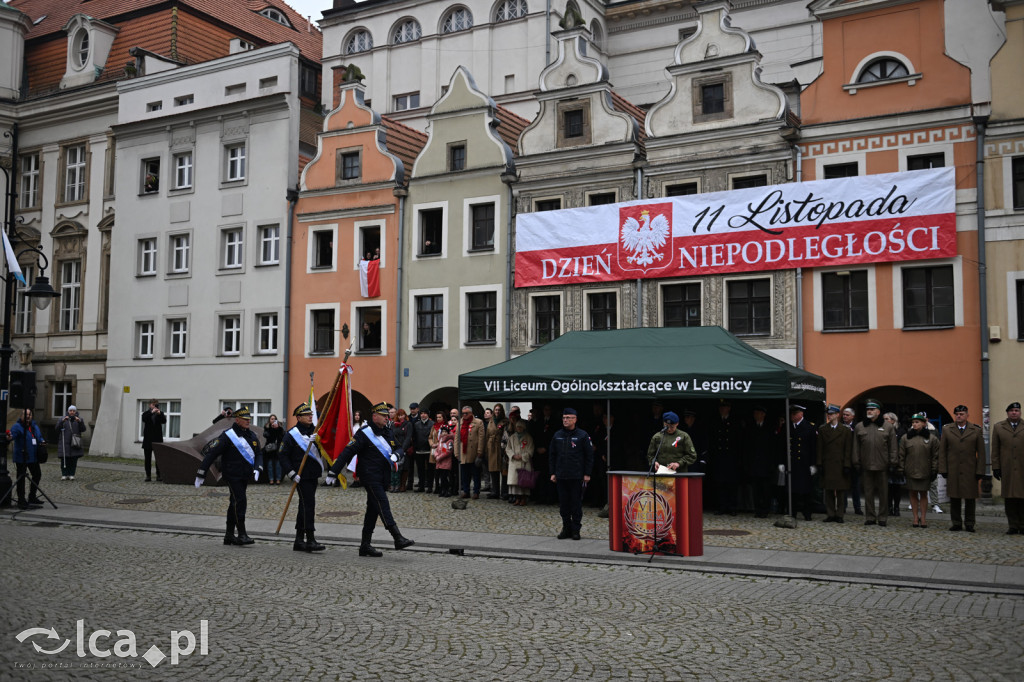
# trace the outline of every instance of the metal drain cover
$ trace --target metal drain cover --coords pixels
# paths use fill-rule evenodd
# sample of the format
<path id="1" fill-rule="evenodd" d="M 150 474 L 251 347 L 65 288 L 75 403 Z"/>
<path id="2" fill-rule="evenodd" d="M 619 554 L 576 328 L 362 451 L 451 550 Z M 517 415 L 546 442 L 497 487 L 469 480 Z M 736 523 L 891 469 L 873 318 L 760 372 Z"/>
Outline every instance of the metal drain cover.
<path id="1" fill-rule="evenodd" d="M 125 499 L 116 501 L 116 504 L 127 505 L 145 504 L 155 501 L 151 498 L 129 498 Z"/>
<path id="2" fill-rule="evenodd" d="M 748 531 L 728 529 L 716 529 L 712 530 L 705 530 L 703 535 L 720 536 L 746 536 L 752 534 Z"/>

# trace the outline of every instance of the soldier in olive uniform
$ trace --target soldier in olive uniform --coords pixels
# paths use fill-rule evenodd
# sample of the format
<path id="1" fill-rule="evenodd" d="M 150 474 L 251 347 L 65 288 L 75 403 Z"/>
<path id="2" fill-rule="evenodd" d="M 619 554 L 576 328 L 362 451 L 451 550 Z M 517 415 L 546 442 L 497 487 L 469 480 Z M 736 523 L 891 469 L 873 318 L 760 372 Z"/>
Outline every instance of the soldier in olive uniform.
<path id="1" fill-rule="evenodd" d="M 295 482 L 299 500 L 295 525 L 296 538 L 293 544 L 293 550 L 310 552 L 323 551 L 326 547 L 315 540 L 315 497 L 319 477 L 325 468 L 319 449 L 315 441 L 316 428 L 313 423 L 313 415 L 311 406 L 304 402 L 292 411 L 297 420 L 296 425 L 288 431 L 283 441 L 282 460 L 283 468 L 288 469 L 286 477 Z"/>
<path id="2" fill-rule="evenodd" d="M 678 428 L 679 418 L 677 414 L 671 411 L 663 413 L 664 428 L 652 437 L 648 449 L 647 456 L 648 462 L 652 464 L 655 460 L 661 465 L 679 472 L 688 472 L 688 466 L 696 461 L 697 455 L 689 435 Z"/>
<path id="3" fill-rule="evenodd" d="M 839 405 L 829 404 L 827 408 L 827 423 L 819 427 L 816 446 L 817 450 L 817 466 L 821 469 L 826 511 L 824 522 L 834 522 L 843 523 L 846 503 L 846 494 L 849 489 L 852 464 L 852 451 L 853 433 L 844 425 L 839 423 L 841 411 Z"/>
<path id="4" fill-rule="evenodd" d="M 912 427 L 899 439 L 899 449 L 897 475 L 906 477 L 906 483 L 910 499 L 913 519 L 913 527 L 927 528 L 926 518 L 928 507 L 928 493 L 930 484 L 937 476 L 938 471 L 939 449 L 938 439 L 927 427 L 928 421 L 926 413 L 920 412 L 912 415 Z"/>
<path id="5" fill-rule="evenodd" d="M 866 405 L 866 418 L 855 425 L 853 433 L 854 437 L 852 461 L 855 469 L 861 472 L 864 496 L 865 525 L 878 525 L 883 527 L 887 525 L 888 508 L 888 472 L 897 468 L 897 435 L 894 427 L 881 418 L 881 403 L 875 400 L 867 400 Z"/>
<path id="6" fill-rule="evenodd" d="M 245 526 L 247 503 L 246 489 L 249 480 L 258 480 L 263 467 L 262 452 L 258 437 L 250 430 L 251 412 L 244 407 L 233 413 L 234 420 L 232 426 L 208 443 L 203 449 L 204 458 L 196 474 L 195 487 L 199 488 L 205 481 L 206 472 L 216 459 L 220 458 L 220 471 L 228 486 L 230 494 L 226 520 L 226 533 L 224 539 L 225 545 L 248 545 L 254 542 L 247 534 Z M 235 537 L 235 528 L 239 533 Z"/>
<path id="7" fill-rule="evenodd" d="M 814 425 L 804 418 L 805 406 L 794 404 L 790 406 L 790 455 L 793 504 L 793 518 L 799 510 L 802 514 L 805 520 L 811 520 L 812 514 L 814 493 L 813 478 L 817 474 L 816 459 L 816 431 Z"/>
<path id="8" fill-rule="evenodd" d="M 329 472 L 327 479 L 328 485 L 333 485 L 339 473 L 352 459 L 356 457 L 355 472 L 366 491 L 367 497 L 359 556 L 382 557 L 382 553 L 370 545 L 378 516 L 394 539 L 395 548 L 401 550 L 413 545 L 414 541 L 404 537 L 399 530 L 391 512 L 386 487 L 390 482 L 392 472 L 397 470 L 398 450 L 401 444 L 397 443 L 390 427 L 388 405 L 384 401 L 373 406 L 371 423 L 360 428 L 341 453 Z"/>
<path id="9" fill-rule="evenodd" d="M 974 532 L 976 520 L 976 500 L 979 496 L 977 483 L 983 478 L 985 471 L 984 442 L 981 427 L 968 421 L 968 408 L 961 404 L 953 409 L 954 423 L 946 424 L 942 429 L 939 445 L 939 475 L 946 478 L 952 524 L 949 530 Z M 961 505 L 965 509 L 961 516 Z"/>
<path id="10" fill-rule="evenodd" d="M 1006 409 L 1007 419 L 997 423 L 992 431 L 991 446 L 991 456 L 993 476 L 1002 483 L 1002 492 L 1008 524 L 1007 535 L 1024 534 L 1024 426 L 1021 422 L 1021 406 L 1019 402 L 1013 402 Z"/>

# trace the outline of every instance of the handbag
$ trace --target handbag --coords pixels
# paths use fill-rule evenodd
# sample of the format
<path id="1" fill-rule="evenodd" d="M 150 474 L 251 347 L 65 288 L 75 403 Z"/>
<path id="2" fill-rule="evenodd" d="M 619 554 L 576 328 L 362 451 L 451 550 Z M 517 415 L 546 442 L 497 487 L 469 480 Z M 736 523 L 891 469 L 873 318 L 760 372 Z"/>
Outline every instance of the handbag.
<path id="1" fill-rule="evenodd" d="M 71 439 L 71 448 L 76 449 L 74 448 L 80 449 L 82 446 L 81 442 L 81 438 L 79 434 L 72 434 Z"/>
<path id="2" fill-rule="evenodd" d="M 265 445 L 263 449 L 264 455 L 275 455 L 278 453 L 279 443 L 275 441 L 276 442 L 270 442 Z"/>
<path id="3" fill-rule="evenodd" d="M 36 446 L 36 457 L 37 463 L 42 464 L 48 462 L 48 452 L 46 444 L 41 441 L 39 441 Z"/>
<path id="4" fill-rule="evenodd" d="M 523 468 L 518 470 L 516 486 L 526 489 L 533 489 L 536 485 L 539 475 L 538 471 Z"/>

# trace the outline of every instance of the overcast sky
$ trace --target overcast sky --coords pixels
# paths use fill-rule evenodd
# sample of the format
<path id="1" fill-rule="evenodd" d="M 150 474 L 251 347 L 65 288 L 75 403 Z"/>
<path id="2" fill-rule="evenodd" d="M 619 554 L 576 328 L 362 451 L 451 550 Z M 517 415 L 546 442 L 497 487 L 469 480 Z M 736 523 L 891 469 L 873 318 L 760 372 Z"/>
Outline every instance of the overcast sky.
<path id="1" fill-rule="evenodd" d="M 333 0 L 285 0 L 288 4 L 303 16 L 307 18 L 311 16 L 313 21 L 316 22 L 321 18 L 321 10 L 326 9 L 333 8 Z"/>

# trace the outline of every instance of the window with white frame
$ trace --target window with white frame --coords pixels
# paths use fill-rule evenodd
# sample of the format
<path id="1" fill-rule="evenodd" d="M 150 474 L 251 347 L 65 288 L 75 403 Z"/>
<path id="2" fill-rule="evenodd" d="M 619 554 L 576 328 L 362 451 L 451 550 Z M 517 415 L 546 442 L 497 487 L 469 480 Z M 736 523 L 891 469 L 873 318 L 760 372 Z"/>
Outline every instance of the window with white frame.
<path id="1" fill-rule="evenodd" d="M 1024 209 L 1024 156 L 1015 157 L 1011 160 L 1012 206 L 1014 210 L 1020 210 Z"/>
<path id="2" fill-rule="evenodd" d="M 533 344 L 539 346 L 554 340 L 560 336 L 561 315 L 561 298 L 557 295 L 541 295 L 532 297 L 534 329 Z"/>
<path id="3" fill-rule="evenodd" d="M 64 202 L 75 202 L 85 200 L 86 192 L 86 146 L 82 144 L 68 146 L 64 148 L 64 175 L 63 198 Z"/>
<path id="4" fill-rule="evenodd" d="M 190 265 L 190 234 L 184 233 L 170 236 L 170 269 L 171 273 L 179 274 L 188 272 Z"/>
<path id="5" fill-rule="evenodd" d="M 419 223 L 419 256 L 441 255 L 442 250 L 442 242 L 444 218 L 444 207 L 428 208 L 418 211 Z"/>
<path id="6" fill-rule="evenodd" d="M 821 273 L 822 329 L 832 331 L 850 331 L 867 330 L 869 326 L 869 313 L 868 274 L 867 270 L 851 270 L 846 271 L 826 272 Z"/>
<path id="7" fill-rule="evenodd" d="M 260 257 L 260 264 L 265 265 L 278 264 L 280 260 L 280 229 L 279 225 L 265 225 L 259 227 Z"/>
<path id="8" fill-rule="evenodd" d="M 241 351 L 241 320 L 239 315 L 223 315 L 219 317 L 220 337 L 220 354 L 230 356 L 239 355 Z"/>
<path id="9" fill-rule="evenodd" d="M 261 313 L 256 315 L 257 327 L 257 354 L 276 354 L 278 350 L 278 313 Z"/>
<path id="10" fill-rule="evenodd" d="M 136 321 L 135 330 L 135 334 L 136 340 L 135 344 L 136 358 L 154 358 L 155 326 L 154 321 Z"/>
<path id="11" fill-rule="evenodd" d="M 701 287 L 700 283 L 694 282 L 670 284 L 662 286 L 662 319 L 664 327 L 701 327 L 702 316 Z"/>
<path id="12" fill-rule="evenodd" d="M 421 347 L 441 346 L 444 341 L 444 296 L 439 294 L 415 296 L 416 324 L 416 346 Z"/>
<path id="13" fill-rule="evenodd" d="M 60 417 L 66 414 L 69 406 L 73 404 L 73 387 L 71 381 L 55 381 L 52 385 L 52 417 Z"/>
<path id="14" fill-rule="evenodd" d="M 344 150 L 338 152 L 337 161 L 337 177 L 338 181 L 358 181 L 361 177 L 361 150 Z"/>
<path id="15" fill-rule="evenodd" d="M 771 331 L 771 278 L 759 278 L 731 281 L 727 283 L 727 314 L 729 331 L 739 336 L 769 335 Z"/>
<path id="16" fill-rule="evenodd" d="M 140 194 L 155 194 L 159 192 L 160 184 L 160 158 L 142 159 L 141 180 L 141 185 Z"/>
<path id="17" fill-rule="evenodd" d="M 617 329 L 617 292 L 596 292 L 587 294 L 587 301 L 591 330 L 612 330 Z"/>
<path id="18" fill-rule="evenodd" d="M 493 291 L 481 291 L 466 293 L 467 329 L 467 344 L 495 344 L 497 340 L 496 332 L 497 328 L 497 293 Z"/>
<path id="19" fill-rule="evenodd" d="M 312 259 L 311 268 L 316 269 L 328 269 L 334 266 L 334 229 L 312 230 Z"/>
<path id="20" fill-rule="evenodd" d="M 495 203 L 491 203 L 475 204 L 470 206 L 471 230 L 471 250 L 494 250 L 495 220 Z"/>
<path id="21" fill-rule="evenodd" d="M 81 27 L 74 34 L 72 47 L 75 66 L 78 68 L 84 68 L 88 62 L 90 50 L 90 37 L 88 29 Z"/>
<path id="22" fill-rule="evenodd" d="M 166 423 L 161 426 L 163 436 L 165 440 L 180 440 L 181 408 L 181 400 L 157 399 L 157 406 L 166 418 Z M 136 440 L 141 441 L 143 437 L 143 430 L 144 426 L 141 415 L 149 410 L 149 400 L 138 400 L 137 409 L 140 416 L 137 422 L 138 426 Z"/>
<path id="23" fill-rule="evenodd" d="M 174 189 L 188 189 L 193 187 L 193 153 L 191 151 L 178 154 L 174 156 L 174 166 L 175 180 Z"/>
<path id="24" fill-rule="evenodd" d="M 241 228 L 230 228 L 222 231 L 222 269 L 237 269 L 242 267 L 244 262 L 243 245 L 243 234 Z"/>
<path id="25" fill-rule="evenodd" d="M 415 19 L 406 19 L 396 26 L 392 36 L 392 43 L 397 44 L 412 42 L 420 39 L 422 35 L 422 30 L 420 25 Z"/>
<path id="26" fill-rule="evenodd" d="M 357 223 L 359 238 L 359 251 L 365 255 L 366 260 L 380 260 L 382 256 L 380 249 L 381 243 L 381 224 L 375 223 L 365 224 L 361 225 Z"/>
<path id="27" fill-rule="evenodd" d="M 187 318 L 174 318 L 168 320 L 168 357 L 186 357 L 188 348 L 188 323 Z"/>
<path id="28" fill-rule="evenodd" d="M 1024 279 L 1016 279 L 1013 284 L 1015 295 L 1015 310 L 1017 322 L 1017 330 L 1016 339 L 1019 341 L 1024 341 Z"/>
<path id="29" fill-rule="evenodd" d="M 955 326 L 954 270 L 952 265 L 936 265 L 938 266 L 902 267 L 903 303 L 903 328 Z"/>
<path id="30" fill-rule="evenodd" d="M 467 30 L 473 26 L 473 18 L 469 8 L 461 7 L 452 10 L 445 18 L 442 25 L 442 33 L 447 34 Z"/>
<path id="31" fill-rule="evenodd" d="M 266 7 L 258 12 L 259 14 L 280 24 L 287 27 L 291 27 L 291 25 L 284 13 L 279 9 L 272 7 Z"/>
<path id="32" fill-rule="evenodd" d="M 246 407 L 252 415 L 252 424 L 261 426 L 265 425 L 267 420 L 272 412 L 271 400 L 222 400 L 220 402 L 222 409 L 227 408 L 233 412 Z"/>
<path id="33" fill-rule="evenodd" d="M 225 148 L 226 165 L 225 174 L 225 179 L 227 182 L 240 181 L 244 180 L 246 176 L 246 143 L 238 143 L 230 145 Z"/>
<path id="34" fill-rule="evenodd" d="M 60 306 L 59 317 L 59 332 L 78 331 L 80 321 L 81 305 L 81 270 L 82 264 L 80 260 L 73 260 L 61 262 Z"/>
<path id="35" fill-rule="evenodd" d="M 152 276 L 157 274 L 157 240 L 155 237 L 138 239 L 137 268 L 137 272 L 139 276 Z"/>
<path id="36" fill-rule="evenodd" d="M 365 29 L 358 29 L 349 36 L 345 43 L 344 54 L 349 55 L 367 51 L 373 48 L 373 42 L 371 34 Z"/>
<path id="37" fill-rule="evenodd" d="M 22 265 L 22 271 L 26 284 L 17 283 L 17 287 L 14 329 L 14 334 L 29 334 L 33 332 L 35 308 L 32 298 L 25 294 L 35 281 L 35 265 Z"/>
<path id="38" fill-rule="evenodd" d="M 310 355 L 330 355 L 335 353 L 335 309 L 312 309 L 310 313 Z"/>
<path id="39" fill-rule="evenodd" d="M 887 57 L 883 57 L 870 62 L 857 76 L 856 82 L 861 83 L 867 83 L 905 77 L 909 75 L 909 71 L 904 63 L 894 58 Z"/>
<path id="40" fill-rule="evenodd" d="M 394 96 L 394 111 L 402 111 L 416 108 L 420 106 L 420 96 L 419 92 L 414 92 Z"/>
<path id="41" fill-rule="evenodd" d="M 358 307 L 357 312 L 357 323 L 358 331 L 356 336 L 358 340 L 357 351 L 368 353 L 380 353 L 382 349 L 382 316 L 380 307 Z"/>
<path id="42" fill-rule="evenodd" d="M 20 208 L 25 209 L 35 208 L 39 202 L 40 157 L 38 153 L 23 155 L 20 160 L 20 190 L 19 194 Z"/>
<path id="43" fill-rule="evenodd" d="M 528 12 L 527 4 L 526 0 L 503 0 L 499 4 L 495 12 L 495 23 L 508 21 L 526 16 Z"/>

